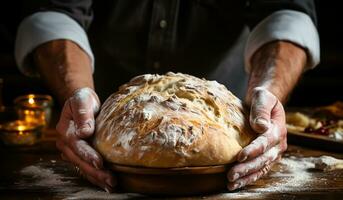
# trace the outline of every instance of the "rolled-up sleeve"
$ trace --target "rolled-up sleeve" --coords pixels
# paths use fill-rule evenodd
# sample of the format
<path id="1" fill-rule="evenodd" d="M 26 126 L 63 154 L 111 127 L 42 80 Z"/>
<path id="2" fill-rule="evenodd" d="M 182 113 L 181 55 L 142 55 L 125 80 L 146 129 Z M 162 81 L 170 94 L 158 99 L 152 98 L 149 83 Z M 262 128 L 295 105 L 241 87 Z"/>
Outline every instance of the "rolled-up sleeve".
<path id="1" fill-rule="evenodd" d="M 18 28 L 16 40 L 15 45 L 15 56 L 16 62 L 21 72 L 28 76 L 32 76 L 37 75 L 35 68 L 32 61 L 32 53 L 34 49 L 40 45 L 53 40 L 63 39 L 70 40 L 74 42 L 82 48 L 88 55 L 92 63 L 93 71 L 94 69 L 94 57 L 85 30 L 81 27 L 79 23 L 69 16 L 61 12 L 51 11 L 45 11 L 43 12 L 38 12 L 31 15 L 24 19 L 20 24 Z"/>
<path id="2" fill-rule="evenodd" d="M 250 73 L 251 65 L 251 59 L 255 52 L 261 47 L 265 44 L 273 41 L 280 40 L 292 42 L 305 49 L 307 53 L 307 58 L 306 69 L 313 68 L 319 63 L 320 59 L 320 51 L 319 38 L 317 30 L 314 23 L 308 15 L 302 12 L 291 10 L 281 10 L 273 13 L 267 17 L 258 24 L 254 28 L 250 34 L 246 45 L 245 54 L 245 61 L 246 71 Z"/>

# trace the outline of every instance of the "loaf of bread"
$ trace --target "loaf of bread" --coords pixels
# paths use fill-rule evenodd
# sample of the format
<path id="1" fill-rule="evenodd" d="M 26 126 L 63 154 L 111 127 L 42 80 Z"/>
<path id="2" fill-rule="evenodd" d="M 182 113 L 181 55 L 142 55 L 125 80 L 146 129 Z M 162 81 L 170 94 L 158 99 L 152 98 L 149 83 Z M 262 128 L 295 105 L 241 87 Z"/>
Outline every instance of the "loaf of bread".
<path id="1" fill-rule="evenodd" d="M 227 164 L 235 161 L 237 153 L 255 138 L 255 133 L 251 130 L 247 118 L 247 113 L 240 100 L 236 97 L 223 86 L 215 81 L 209 81 L 184 74 L 170 72 L 164 75 L 155 75 L 149 74 L 138 76 L 120 87 L 118 92 L 111 95 L 104 103 L 96 120 L 96 131 L 93 143 L 95 148 L 108 162 L 125 165 L 158 168 L 164 168 L 194 166 L 205 166 Z"/>

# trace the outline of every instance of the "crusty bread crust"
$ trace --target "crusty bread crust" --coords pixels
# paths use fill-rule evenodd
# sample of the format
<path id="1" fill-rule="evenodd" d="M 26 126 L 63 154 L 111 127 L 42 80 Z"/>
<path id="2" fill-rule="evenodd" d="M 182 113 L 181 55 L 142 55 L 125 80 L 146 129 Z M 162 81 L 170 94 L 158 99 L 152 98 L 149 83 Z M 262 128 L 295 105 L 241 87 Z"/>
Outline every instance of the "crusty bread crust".
<path id="1" fill-rule="evenodd" d="M 105 102 L 96 120 L 96 131 L 94 141 L 94 146 L 107 161 L 118 164 L 149 167 L 163 168 L 193 166 L 203 166 L 227 164 L 235 161 L 237 153 L 255 137 L 255 133 L 251 130 L 247 119 L 247 115 L 241 101 L 223 86 L 215 81 L 209 81 L 184 74 L 170 72 L 165 75 L 153 75 L 149 74 L 138 76 L 120 87 L 118 92 L 111 95 Z"/>

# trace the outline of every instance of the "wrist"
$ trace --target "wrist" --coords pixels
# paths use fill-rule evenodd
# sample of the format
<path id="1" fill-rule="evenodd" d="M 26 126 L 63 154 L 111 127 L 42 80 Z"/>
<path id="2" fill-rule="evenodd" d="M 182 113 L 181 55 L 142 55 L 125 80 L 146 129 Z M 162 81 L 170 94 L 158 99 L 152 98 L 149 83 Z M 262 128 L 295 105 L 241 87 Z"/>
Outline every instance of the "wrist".
<path id="1" fill-rule="evenodd" d="M 72 96 L 73 92 L 81 88 L 85 87 L 94 88 L 92 76 L 92 72 L 91 61 L 87 54 L 75 43 L 71 41 L 67 40 L 54 40 L 41 45 L 37 48 L 34 53 L 34 60 L 37 66 L 42 77 L 47 83 L 47 84 L 57 96 L 62 104 L 63 104 L 65 100 Z"/>
<path id="2" fill-rule="evenodd" d="M 262 88 L 267 90 L 277 97 L 281 102 L 285 102 L 289 94 L 294 87 L 296 83 L 299 79 L 304 69 L 306 62 L 306 52 L 301 48 L 289 42 L 279 41 L 275 42 L 272 42 L 265 45 L 259 50 L 256 52 L 252 58 L 252 69 L 250 75 L 246 100 L 249 103 L 251 100 L 251 95 L 253 91 L 256 87 Z"/>

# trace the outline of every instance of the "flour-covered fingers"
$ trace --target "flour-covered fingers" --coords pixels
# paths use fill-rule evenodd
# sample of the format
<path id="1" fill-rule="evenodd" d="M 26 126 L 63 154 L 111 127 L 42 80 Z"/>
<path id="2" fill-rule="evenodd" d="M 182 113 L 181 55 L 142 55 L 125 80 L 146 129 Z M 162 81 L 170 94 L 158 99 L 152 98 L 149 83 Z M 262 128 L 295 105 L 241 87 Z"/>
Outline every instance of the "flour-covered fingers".
<path id="1" fill-rule="evenodd" d="M 88 163 L 93 165 L 95 168 L 100 169 L 103 167 L 103 163 L 102 158 L 87 142 L 81 139 L 75 134 L 76 128 L 74 122 L 75 121 L 69 121 L 69 126 L 66 132 L 65 133 L 60 135 L 59 140 L 63 140 L 63 145 L 66 145 L 71 148 L 76 155 L 77 155 L 83 160 Z"/>
<path id="2" fill-rule="evenodd" d="M 287 140 L 287 131 L 286 133 L 283 140 L 281 140 L 278 146 L 279 146 L 281 153 L 285 152 L 286 151 L 288 147 Z"/>
<path id="3" fill-rule="evenodd" d="M 275 146 L 269 150 L 265 153 L 251 160 L 247 161 L 243 163 L 240 163 L 232 167 L 229 171 L 227 175 L 228 181 L 233 182 L 240 178 L 256 172 L 276 161 L 282 152 L 282 151 L 279 146 Z"/>
<path id="4" fill-rule="evenodd" d="M 98 180 L 87 174 L 83 172 L 82 172 L 87 180 L 89 180 L 92 184 L 97 185 L 102 188 L 108 193 L 112 193 L 113 189 L 113 188 L 107 185 L 108 184 L 100 183 L 100 186 Z"/>
<path id="5" fill-rule="evenodd" d="M 73 120 L 75 121 L 76 127 L 76 135 L 77 135 L 81 138 L 89 137 L 89 136 L 93 134 L 95 128 L 95 124 L 94 115 L 98 112 L 100 103 L 98 98 L 97 96 L 93 90 L 89 88 L 82 88 L 78 90 L 74 92 L 74 94 L 70 99 L 70 105 L 72 113 Z"/>
<path id="6" fill-rule="evenodd" d="M 255 181 L 261 177 L 265 175 L 270 171 L 271 167 L 271 165 L 266 165 L 266 166 L 254 173 L 248 175 L 239 179 L 234 182 L 229 182 L 227 186 L 228 190 L 232 191 L 238 189 L 247 185 Z"/>
<path id="7" fill-rule="evenodd" d="M 238 155 L 237 158 L 238 161 L 241 162 L 252 159 L 262 154 L 279 143 L 280 141 L 285 139 L 286 135 L 286 134 L 285 130 L 277 125 L 272 121 L 271 125 L 267 132 L 266 132 L 259 136 L 248 145 L 241 150 Z"/>
<path id="8" fill-rule="evenodd" d="M 60 140 L 57 144 L 58 149 L 66 156 L 68 160 L 76 166 L 80 168 L 80 169 L 87 178 L 92 177 L 92 182 L 106 190 L 107 187 L 107 189 L 112 188 L 115 186 L 116 182 L 111 172 L 97 169 L 88 163 L 79 158 L 70 148 L 65 145 L 62 145 L 63 141 Z"/>
<path id="9" fill-rule="evenodd" d="M 250 117 L 249 115 L 250 124 L 254 131 L 258 132 L 259 133 L 263 133 L 269 129 L 272 111 L 276 104 L 278 100 L 277 99 L 274 95 L 265 89 L 261 87 L 256 87 L 253 91 L 251 102 Z"/>
<path id="10" fill-rule="evenodd" d="M 73 121 L 70 121 L 68 130 L 67 130 L 65 134 L 61 134 L 58 141 L 58 145 L 56 142 L 57 147 L 61 150 L 60 148 L 66 148 L 63 146 L 68 146 L 74 153 L 80 157 L 83 161 L 87 162 L 92 165 L 96 168 L 99 169 L 103 168 L 103 164 L 102 157 L 85 141 L 79 138 L 75 133 L 75 126 Z"/>
<path id="11" fill-rule="evenodd" d="M 94 150 L 86 141 L 77 139 L 78 138 L 69 138 L 68 142 L 67 140 L 68 145 L 76 155 L 84 161 L 92 165 L 97 169 L 102 169 L 103 167 L 103 162 L 102 158 L 99 154 L 99 153 Z"/>
<path id="12" fill-rule="evenodd" d="M 78 136 L 74 133 L 76 132 L 76 128 L 75 124 L 73 120 L 69 120 L 68 122 L 68 126 L 66 126 L 62 129 L 61 127 L 63 126 L 57 126 L 57 131 L 59 134 L 59 139 L 63 140 L 65 143 L 69 143 L 68 142 L 71 138 L 75 139 L 73 138 L 78 138 Z"/>
<path id="13" fill-rule="evenodd" d="M 282 103 L 278 100 L 276 104 L 275 105 L 274 109 L 272 110 L 271 117 L 273 121 L 278 123 L 281 126 L 285 126 L 286 122 L 285 112 L 283 107 Z"/>
<path id="14" fill-rule="evenodd" d="M 57 133 L 58 132 L 61 136 L 65 136 L 69 130 L 69 132 L 76 132 L 70 130 L 73 126 L 74 128 L 74 124 L 72 116 L 72 112 L 70 106 L 70 100 L 67 100 L 64 105 L 58 122 L 56 126 Z"/>

